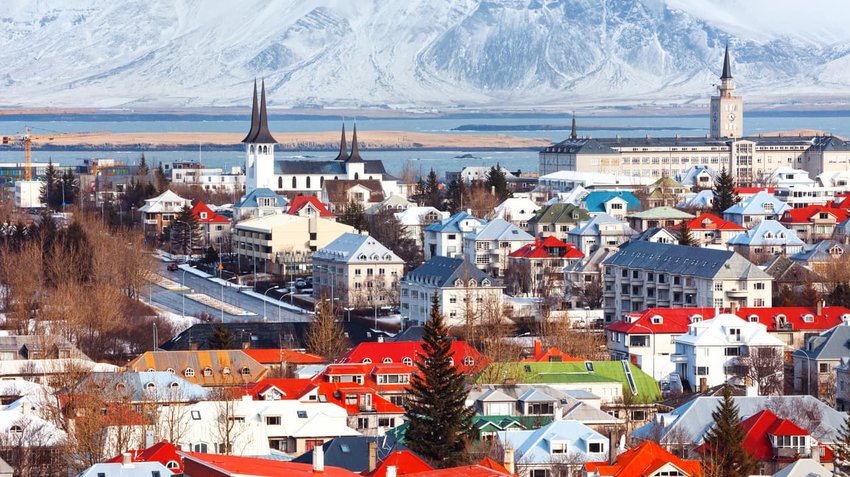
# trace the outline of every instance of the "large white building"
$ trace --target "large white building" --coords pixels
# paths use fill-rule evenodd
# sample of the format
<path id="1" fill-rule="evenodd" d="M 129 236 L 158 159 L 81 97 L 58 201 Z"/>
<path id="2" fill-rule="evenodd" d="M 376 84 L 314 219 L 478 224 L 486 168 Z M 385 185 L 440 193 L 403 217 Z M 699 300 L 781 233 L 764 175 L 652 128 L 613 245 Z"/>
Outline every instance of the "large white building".
<path id="1" fill-rule="evenodd" d="M 621 246 L 620 250 L 603 262 L 604 301 L 605 321 L 610 322 L 626 313 L 640 311 L 651 307 L 665 308 L 698 307 L 721 308 L 764 307 L 772 305 L 772 285 L 773 277 L 737 253 L 729 251 L 644 241 L 633 241 Z"/>
<path id="2" fill-rule="evenodd" d="M 681 378 L 687 381 L 696 392 L 725 383 L 731 379 L 740 379 L 741 373 L 737 368 L 743 366 L 740 358 L 754 355 L 757 348 L 768 348 L 778 355 L 782 355 L 785 346 L 783 342 L 769 334 L 764 324 L 744 320 L 733 314 L 720 314 L 709 320 L 693 320 L 689 326 L 687 334 L 681 335 L 674 338 L 676 353 L 671 357 Z M 783 370 L 779 365 L 776 371 L 776 382 L 781 383 Z"/>
<path id="3" fill-rule="evenodd" d="M 276 161 L 274 148 L 277 142 L 269 131 L 264 84 L 261 91 L 261 97 L 258 104 L 256 82 L 254 88 L 251 128 L 242 142 L 246 145 L 245 171 L 246 195 L 259 188 L 267 188 L 279 193 L 319 195 L 326 180 L 376 180 L 380 182 L 386 196 L 398 194 L 397 179 L 388 174 L 380 160 L 365 160 L 360 156 L 356 127 L 354 128 L 350 155 L 348 151 L 344 127 L 343 127 L 339 155 L 332 161 L 310 161 L 302 160 Z"/>
<path id="4" fill-rule="evenodd" d="M 729 53 L 727 48 L 717 95 L 711 97 L 709 124 L 710 133 L 708 137 L 628 138 L 601 138 L 579 137 L 574 127 L 569 139 L 545 148 L 539 155 L 539 171 L 542 178 L 558 171 L 573 171 L 612 174 L 629 177 L 658 178 L 665 174 L 671 177 L 683 173 L 693 166 L 709 166 L 714 170 L 726 169 L 741 183 L 766 183 L 775 169 L 781 167 L 791 167 L 805 170 L 813 178 L 825 172 L 844 171 L 850 163 L 850 142 L 833 136 L 815 135 L 797 135 L 745 136 L 743 122 L 744 108 L 742 96 L 735 96 Z"/>

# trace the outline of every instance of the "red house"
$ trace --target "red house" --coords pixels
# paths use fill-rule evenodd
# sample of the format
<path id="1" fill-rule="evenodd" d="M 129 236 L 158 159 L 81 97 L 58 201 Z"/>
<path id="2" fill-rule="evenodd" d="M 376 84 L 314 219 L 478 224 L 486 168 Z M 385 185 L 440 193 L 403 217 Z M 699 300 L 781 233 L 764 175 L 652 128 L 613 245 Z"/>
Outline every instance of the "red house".
<path id="1" fill-rule="evenodd" d="M 400 363 L 410 366 L 419 361 L 424 353 L 422 349 L 424 341 L 408 341 L 386 342 L 377 342 L 365 342 L 361 343 L 340 358 L 337 363 L 392 364 Z M 488 364 L 485 357 L 473 347 L 464 341 L 456 340 L 451 343 L 451 351 L 454 364 L 461 372 L 468 374 L 475 374 Z"/>
<path id="2" fill-rule="evenodd" d="M 286 213 L 290 215 L 295 215 L 303 217 L 320 217 L 334 220 L 336 218 L 321 201 L 316 196 L 295 196 L 289 204 L 289 208 Z"/>
<path id="3" fill-rule="evenodd" d="M 220 215 L 215 212 L 203 202 L 199 200 L 192 208 L 192 213 L 199 223 L 203 231 L 203 244 L 193 244 L 193 248 L 206 248 L 211 246 L 218 251 L 230 251 L 229 238 L 231 231 L 231 220 Z"/>
<path id="4" fill-rule="evenodd" d="M 127 451 L 130 454 L 132 462 L 159 462 L 175 474 L 183 473 L 182 457 L 178 453 L 179 449 L 165 440 L 145 449 L 131 449 Z M 120 455 L 106 461 L 109 463 L 121 463 L 124 456 Z"/>
<path id="5" fill-rule="evenodd" d="M 603 462 L 586 462 L 582 470 L 582 477 L 631 477 L 640 476 L 651 477 L 664 476 L 699 477 L 703 475 L 700 461 L 683 459 L 678 457 L 651 441 L 645 441 L 637 446 L 617 455 L 615 463 Z"/>

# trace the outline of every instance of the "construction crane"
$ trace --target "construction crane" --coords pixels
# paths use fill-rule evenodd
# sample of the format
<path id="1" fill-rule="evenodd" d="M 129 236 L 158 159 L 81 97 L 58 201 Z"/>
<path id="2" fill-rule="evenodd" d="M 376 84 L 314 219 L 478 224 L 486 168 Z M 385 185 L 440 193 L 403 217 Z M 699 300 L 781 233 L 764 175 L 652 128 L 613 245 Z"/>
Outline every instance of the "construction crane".
<path id="1" fill-rule="evenodd" d="M 36 135 L 30 134 L 30 127 L 25 127 L 23 133 L 2 137 L 2 144 L 6 145 L 11 143 L 22 144 L 24 151 L 24 167 L 25 179 L 28 181 L 32 180 L 32 142 L 36 141 L 37 143 L 53 141 L 59 139 L 82 137 L 98 135 L 108 133 L 99 131 L 95 132 L 65 133 L 56 133 Z"/>

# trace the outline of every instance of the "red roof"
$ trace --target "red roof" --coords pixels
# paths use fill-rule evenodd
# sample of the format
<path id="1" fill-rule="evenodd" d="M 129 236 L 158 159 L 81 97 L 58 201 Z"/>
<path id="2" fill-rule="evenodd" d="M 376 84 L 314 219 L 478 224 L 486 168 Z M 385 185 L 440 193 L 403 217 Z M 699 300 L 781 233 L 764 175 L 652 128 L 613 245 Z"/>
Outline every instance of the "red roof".
<path id="1" fill-rule="evenodd" d="M 756 413 L 741 422 L 745 435 L 743 444 L 753 458 L 759 461 L 790 461 L 797 460 L 792 456 L 775 458 L 770 438 L 771 435 L 784 436 L 810 436 L 809 432 L 788 419 L 784 419 L 777 416 L 771 411 L 766 409 Z M 830 447 L 824 446 L 824 455 L 820 457 L 822 461 L 832 461 L 835 457 Z M 704 442 L 694 450 L 701 453 L 706 451 L 708 447 Z"/>
<path id="2" fill-rule="evenodd" d="M 700 460 L 687 460 L 678 457 L 651 441 L 645 441 L 637 446 L 618 455 L 615 464 L 610 464 L 606 462 L 586 462 L 583 467 L 587 473 L 598 472 L 600 476 L 609 477 L 637 477 L 651 474 L 666 464 L 672 464 L 690 477 L 701 476 L 702 472 Z"/>
<path id="3" fill-rule="evenodd" d="M 747 196 L 754 195 L 761 191 L 765 191 L 772 195 L 776 189 L 772 187 L 736 187 L 735 192 L 740 196 Z"/>
<path id="4" fill-rule="evenodd" d="M 757 321 L 766 326 L 769 332 L 796 330 L 825 331 L 842 323 L 841 316 L 850 313 L 850 309 L 839 306 L 822 307 L 820 316 L 816 307 L 776 307 L 762 308 L 750 307 L 737 309 L 736 315 L 747 321 Z M 692 316 L 699 315 L 705 320 L 715 317 L 715 308 L 651 308 L 640 312 L 628 314 L 632 321 L 617 321 L 607 326 L 608 330 L 626 333 L 647 334 L 682 334 L 687 332 Z M 721 309 L 720 313 L 729 313 L 730 309 Z M 661 317 L 660 322 L 656 317 Z"/>
<path id="5" fill-rule="evenodd" d="M 827 213 L 835 217 L 837 223 L 849 218 L 850 214 L 847 209 L 830 207 L 818 205 L 813 205 L 807 207 L 790 209 L 785 212 L 780 220 L 784 224 L 799 224 L 810 223 L 812 218 L 821 213 Z"/>
<path id="6" fill-rule="evenodd" d="M 203 224 L 220 223 L 225 224 L 229 224 L 230 220 L 216 213 L 203 202 L 199 200 L 192 208 L 192 213 L 198 221 Z"/>
<path id="7" fill-rule="evenodd" d="M 134 449 L 128 450 L 132 457 L 132 462 L 159 462 L 167 467 L 170 462 L 178 467 L 169 467 L 173 473 L 181 473 L 183 470 L 182 459 L 178 452 L 178 448 L 172 444 L 166 441 L 162 441 L 146 449 Z M 118 463 L 122 462 L 123 456 L 119 455 L 107 461 L 109 463 Z"/>
<path id="8" fill-rule="evenodd" d="M 483 460 L 478 463 L 478 465 L 484 467 L 492 469 L 506 474 L 510 474 L 507 468 L 502 464 L 489 457 L 485 457 Z"/>
<path id="9" fill-rule="evenodd" d="M 515 251 L 509 254 L 510 257 L 516 258 L 539 259 L 557 258 L 578 259 L 583 258 L 584 254 L 573 244 L 564 242 L 553 236 L 549 236 L 543 239 L 535 239 L 535 242 L 524 245 Z"/>
<path id="10" fill-rule="evenodd" d="M 345 409 L 349 415 L 357 415 L 364 412 L 360 407 L 362 396 L 368 394 L 370 397 L 372 408 L 371 412 L 390 414 L 404 414 L 404 409 L 394 404 L 377 394 L 377 392 L 374 388 L 354 383 L 343 383 L 319 382 L 319 395 L 324 395 L 328 402 L 335 404 Z M 346 397 L 350 395 L 357 395 L 357 401 L 348 405 Z"/>
<path id="11" fill-rule="evenodd" d="M 405 374 L 412 376 L 415 368 L 401 363 L 387 364 L 338 363 L 328 365 L 324 372 L 320 375 L 313 378 L 314 382 L 330 382 L 330 376 L 358 375 L 363 377 L 363 385 L 384 393 L 389 392 L 403 392 L 407 390 L 409 383 L 386 383 L 378 384 L 376 376 L 382 374 L 394 374 L 398 375 Z"/>
<path id="12" fill-rule="evenodd" d="M 369 477 L 386 477 L 386 472 L 388 466 L 396 466 L 396 475 L 407 475 L 413 473 L 433 470 L 433 468 L 423 460 L 408 450 L 398 450 L 393 452 L 388 456 L 378 465 L 374 471 L 363 474 Z"/>
<path id="13" fill-rule="evenodd" d="M 260 396 L 273 387 L 280 391 L 284 396 L 283 398 L 289 400 L 295 400 L 299 399 L 316 387 L 312 380 L 308 379 L 282 378 L 271 378 L 264 379 L 256 383 L 250 383 L 244 389 L 246 395 L 250 395 L 259 401 L 263 398 Z"/>
<path id="14" fill-rule="evenodd" d="M 733 222 L 725 220 L 715 215 L 708 213 L 704 213 L 692 219 L 687 221 L 687 226 L 692 230 L 722 230 L 745 231 L 746 228 Z"/>
<path id="15" fill-rule="evenodd" d="M 363 363 L 365 359 L 374 364 L 389 363 L 403 363 L 404 358 L 409 358 L 414 363 L 418 361 L 420 355 L 424 354 L 422 348 L 424 341 L 399 341 L 397 342 L 362 342 L 339 359 L 339 363 Z M 451 344 L 451 349 L 455 365 L 464 373 L 474 373 L 486 366 L 486 358 L 474 348 L 464 341 L 454 340 Z"/>
<path id="16" fill-rule="evenodd" d="M 319 217 L 331 218 L 335 217 L 318 198 L 314 196 L 295 196 L 290 204 L 287 213 L 291 215 L 301 215 L 299 212 L 308 205 L 318 212 Z"/>
<path id="17" fill-rule="evenodd" d="M 459 476 L 470 477 L 495 477 L 510 476 L 511 474 L 480 465 L 471 465 L 467 466 L 463 466 L 412 473 L 407 475 L 411 477 L 455 477 Z"/>
<path id="18" fill-rule="evenodd" d="M 303 464 L 259 458 L 243 457 L 187 452 L 180 452 L 185 458 L 184 464 L 186 477 L 198 477 L 210 475 L 210 470 L 229 476 L 251 477 L 306 476 L 313 476 L 318 475 L 313 472 L 312 464 Z M 363 477 L 346 469 L 330 466 L 325 466 L 324 471 L 321 475 L 329 477 Z"/>
<path id="19" fill-rule="evenodd" d="M 834 207 L 839 208 L 845 209 L 850 208 L 850 194 L 842 193 L 837 197 L 833 203 Z"/>
<path id="20" fill-rule="evenodd" d="M 320 364 L 326 362 L 321 356 L 287 349 L 253 349 L 249 348 L 242 351 L 257 361 L 264 364 L 277 364 L 282 362 L 294 364 Z"/>

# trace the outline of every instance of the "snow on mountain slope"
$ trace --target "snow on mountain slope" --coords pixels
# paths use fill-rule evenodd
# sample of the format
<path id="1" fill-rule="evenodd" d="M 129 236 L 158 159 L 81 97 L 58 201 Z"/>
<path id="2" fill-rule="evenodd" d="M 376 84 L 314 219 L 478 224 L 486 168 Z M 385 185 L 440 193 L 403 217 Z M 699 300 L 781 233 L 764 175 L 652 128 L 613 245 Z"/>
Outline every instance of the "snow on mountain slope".
<path id="1" fill-rule="evenodd" d="M 272 107 L 330 106 L 337 107 L 554 107 L 597 104 L 676 103 L 704 100 L 717 80 L 725 41 L 732 47 L 736 82 L 748 101 L 782 99 L 789 86 L 816 97 L 846 97 L 850 87 L 850 34 L 843 24 L 850 7 L 839 0 L 814 0 L 795 10 L 769 0 L 484 0 L 270 0 L 211 1 L 135 0 L 62 0 L 31 2 L 22 0 L 3 5 L 0 17 L 0 106 L 131 107 L 246 106 L 254 77 L 265 78 Z"/>

